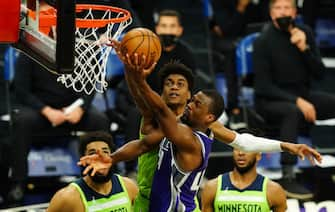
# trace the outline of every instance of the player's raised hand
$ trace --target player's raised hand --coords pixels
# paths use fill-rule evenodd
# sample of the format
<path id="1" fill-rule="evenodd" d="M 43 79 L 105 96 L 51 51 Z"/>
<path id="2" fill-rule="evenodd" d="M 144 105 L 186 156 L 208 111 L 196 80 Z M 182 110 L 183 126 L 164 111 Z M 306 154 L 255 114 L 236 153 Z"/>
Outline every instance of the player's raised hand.
<path id="1" fill-rule="evenodd" d="M 126 61 L 125 63 L 126 67 L 126 71 L 130 72 L 136 77 L 144 79 L 152 72 L 156 64 L 157 63 L 153 63 L 149 68 L 146 68 L 147 64 L 146 60 L 147 60 L 146 56 L 144 55 L 140 55 L 136 53 L 132 55 L 129 55 L 127 52 L 126 57 Z"/>
<path id="2" fill-rule="evenodd" d="M 113 47 L 116 53 L 120 60 L 124 62 L 126 59 L 127 58 L 123 55 L 122 54 L 121 47 L 121 43 L 119 41 L 115 40 L 111 40 L 109 46 Z"/>
<path id="3" fill-rule="evenodd" d="M 322 161 L 322 157 L 320 153 L 314 149 L 310 147 L 305 144 L 297 144 L 286 142 L 282 142 L 281 144 L 281 148 L 285 151 L 298 156 L 303 160 L 307 157 L 311 163 L 311 164 L 315 165 L 315 160 L 317 160 L 320 164 Z"/>
<path id="4" fill-rule="evenodd" d="M 78 161 L 77 165 L 85 167 L 84 172 L 83 170 L 83 175 L 85 175 L 89 173 L 91 170 L 91 176 L 93 176 L 98 172 L 111 168 L 112 164 L 113 166 L 113 161 L 111 157 L 108 154 L 108 156 L 104 153 L 103 153 L 99 150 L 97 150 L 97 153 L 92 155 L 88 155 L 81 157 L 79 163 Z"/>

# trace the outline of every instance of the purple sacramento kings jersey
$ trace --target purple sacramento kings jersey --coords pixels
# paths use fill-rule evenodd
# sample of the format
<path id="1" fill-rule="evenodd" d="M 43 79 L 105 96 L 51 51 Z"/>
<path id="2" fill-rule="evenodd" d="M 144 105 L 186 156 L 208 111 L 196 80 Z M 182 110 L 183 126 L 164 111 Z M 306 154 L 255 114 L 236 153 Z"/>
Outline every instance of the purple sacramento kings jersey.
<path id="1" fill-rule="evenodd" d="M 187 212 L 194 211 L 197 206 L 195 200 L 201 182 L 207 166 L 209 155 L 211 151 L 212 140 L 202 132 L 194 132 L 202 146 L 202 154 L 203 158 L 202 163 L 199 168 L 190 172 L 182 172 L 177 165 L 175 158 L 175 146 L 165 138 L 160 145 L 158 165 L 154 176 L 150 199 L 150 211 L 153 212 Z"/>

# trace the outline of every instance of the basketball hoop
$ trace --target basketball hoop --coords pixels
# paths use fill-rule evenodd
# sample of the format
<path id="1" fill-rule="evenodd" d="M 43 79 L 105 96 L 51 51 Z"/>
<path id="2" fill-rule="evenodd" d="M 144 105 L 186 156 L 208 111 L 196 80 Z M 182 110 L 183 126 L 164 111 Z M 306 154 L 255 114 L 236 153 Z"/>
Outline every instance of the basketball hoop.
<path id="1" fill-rule="evenodd" d="M 61 74 L 56 81 L 63 83 L 67 88 L 72 87 L 77 92 L 85 92 L 86 94 L 90 94 L 95 91 L 102 93 L 107 89 L 108 84 L 105 78 L 106 76 L 106 66 L 109 55 L 112 49 L 109 45 L 105 45 L 110 43 L 110 40 L 117 40 L 126 27 L 131 24 L 132 20 L 130 12 L 124 9 L 110 6 L 103 5 L 77 4 L 76 7 L 76 14 L 81 16 L 80 18 L 76 18 L 76 27 L 75 34 L 76 38 L 75 45 L 75 63 L 73 73 L 69 74 Z M 56 17 L 50 18 L 52 12 L 48 11 L 47 15 L 43 17 L 43 13 L 40 13 L 40 24 L 44 27 L 49 27 L 49 30 L 56 25 Z M 48 33 L 48 29 L 45 30 L 39 29 Z M 100 17 L 96 17 L 98 13 Z"/>

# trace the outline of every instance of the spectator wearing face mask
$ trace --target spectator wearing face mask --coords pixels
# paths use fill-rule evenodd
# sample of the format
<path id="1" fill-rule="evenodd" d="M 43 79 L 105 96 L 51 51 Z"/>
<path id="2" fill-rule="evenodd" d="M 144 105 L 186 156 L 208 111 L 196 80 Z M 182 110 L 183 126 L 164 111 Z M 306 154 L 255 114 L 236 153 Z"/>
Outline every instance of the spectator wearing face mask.
<path id="1" fill-rule="evenodd" d="M 181 17 L 178 11 L 172 10 L 162 10 L 159 14 L 155 29 L 156 34 L 160 37 L 161 42 L 162 46 L 162 53 L 160 58 L 154 70 L 150 75 L 147 80 L 150 85 L 155 91 L 159 92 L 159 87 L 158 70 L 164 65 L 172 61 L 177 61 L 184 64 L 189 68 L 194 71 L 196 69 L 196 65 L 193 53 L 186 43 L 180 40 L 183 33 L 183 27 L 181 21 Z"/>
<path id="2" fill-rule="evenodd" d="M 270 14 L 272 21 L 264 30 L 254 43 L 253 61 L 255 73 L 255 80 L 254 78 L 256 96 L 255 101 L 257 110 L 267 121 L 271 120 L 280 123 L 279 128 L 279 140 L 293 141 L 297 143 L 297 138 L 299 133 L 299 129 L 314 124 L 316 120 L 321 120 L 335 117 L 334 107 L 335 105 L 335 96 L 332 94 L 313 90 L 311 86 L 313 80 L 321 78 L 325 71 L 325 68 L 321 60 L 319 49 L 317 48 L 311 29 L 305 25 L 294 24 L 294 19 L 297 11 L 295 0 L 270 0 Z M 297 183 L 295 175 L 294 168 L 297 162 L 297 158 L 290 154 L 282 153 L 281 160 L 283 178 L 280 183 L 287 192 L 288 197 L 302 199 L 309 199 L 314 196 L 310 191 Z"/>

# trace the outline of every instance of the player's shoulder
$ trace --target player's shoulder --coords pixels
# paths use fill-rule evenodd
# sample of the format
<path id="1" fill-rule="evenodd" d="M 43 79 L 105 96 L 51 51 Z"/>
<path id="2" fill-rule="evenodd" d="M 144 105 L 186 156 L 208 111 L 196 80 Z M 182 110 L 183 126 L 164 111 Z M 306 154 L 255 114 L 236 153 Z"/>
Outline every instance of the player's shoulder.
<path id="1" fill-rule="evenodd" d="M 212 179 L 206 180 L 208 181 L 204 182 L 203 186 L 204 190 L 211 189 L 216 189 L 218 183 L 218 179 L 220 176 L 220 175 Z"/>
<path id="2" fill-rule="evenodd" d="M 71 184 L 57 191 L 50 201 L 50 203 L 49 207 L 47 211 L 51 212 L 54 211 L 61 211 L 59 210 L 66 211 L 75 211 L 77 207 L 81 207 L 80 203 L 81 201 L 80 192 Z"/>
<path id="3" fill-rule="evenodd" d="M 136 185 L 136 184 L 133 179 L 129 178 L 130 177 L 121 176 L 121 178 L 125 184 L 129 184 L 134 185 L 132 184 Z"/>
<path id="4" fill-rule="evenodd" d="M 279 194 L 285 194 L 285 192 L 281 185 L 278 183 L 269 179 L 268 178 L 267 187 L 267 193 L 272 194 L 274 193 Z"/>
<path id="5" fill-rule="evenodd" d="M 72 201 L 78 198 L 80 198 L 80 194 L 77 188 L 74 186 L 70 184 L 65 187 L 57 191 L 55 195 L 64 201 Z"/>
<path id="6" fill-rule="evenodd" d="M 136 192 L 137 194 L 138 190 L 138 186 L 135 182 L 135 181 L 128 177 L 126 177 L 122 176 L 121 178 L 123 181 L 127 190 L 132 192 Z"/>
<path id="7" fill-rule="evenodd" d="M 275 211 L 285 211 L 287 207 L 286 203 L 286 199 L 287 199 L 285 190 L 282 188 L 280 184 L 271 180 L 268 180 L 266 195 L 268 202 L 269 206 Z"/>

